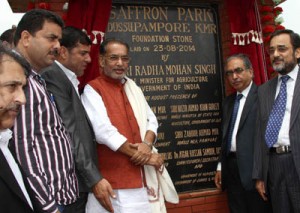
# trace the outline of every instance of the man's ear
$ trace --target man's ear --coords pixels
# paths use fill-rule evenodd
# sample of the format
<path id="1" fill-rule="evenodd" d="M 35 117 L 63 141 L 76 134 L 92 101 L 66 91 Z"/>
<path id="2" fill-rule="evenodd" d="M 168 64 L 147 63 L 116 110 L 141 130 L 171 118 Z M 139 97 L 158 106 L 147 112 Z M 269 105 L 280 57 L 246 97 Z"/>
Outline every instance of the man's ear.
<path id="1" fill-rule="evenodd" d="M 99 65 L 99 66 L 103 68 L 104 66 L 105 61 L 104 60 L 104 56 L 103 55 L 99 55 L 98 59 Z"/>
<path id="2" fill-rule="evenodd" d="M 69 53 L 68 54 L 68 49 L 66 47 L 62 46 L 61 47 L 59 51 L 60 53 L 59 54 L 62 59 L 66 59 Z"/>
<path id="3" fill-rule="evenodd" d="M 297 48 L 295 51 L 295 56 L 299 62 L 300 58 L 300 48 Z"/>
<path id="4" fill-rule="evenodd" d="M 5 47 L 10 48 L 12 48 L 9 42 L 5 41 L 2 41 L 2 45 Z"/>
<path id="5" fill-rule="evenodd" d="M 24 47 L 28 47 L 30 43 L 30 41 L 33 36 L 26 30 L 25 30 L 21 32 L 20 41 L 18 42 L 22 42 Z"/>

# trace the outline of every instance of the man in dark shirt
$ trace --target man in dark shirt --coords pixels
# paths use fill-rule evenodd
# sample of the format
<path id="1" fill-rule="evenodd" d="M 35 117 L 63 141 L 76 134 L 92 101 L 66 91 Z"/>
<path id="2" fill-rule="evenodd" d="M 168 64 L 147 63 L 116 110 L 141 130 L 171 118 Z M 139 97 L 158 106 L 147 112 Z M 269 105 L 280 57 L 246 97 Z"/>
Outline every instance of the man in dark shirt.
<path id="1" fill-rule="evenodd" d="M 62 122 L 61 118 L 58 113 L 51 94 L 46 91 L 45 84 L 39 73 L 44 68 L 52 64 L 60 48 L 59 38 L 61 38 L 63 23 L 60 17 L 49 11 L 41 10 L 31 10 L 25 14 L 19 23 L 15 33 L 14 41 L 17 51 L 28 60 L 32 67 L 25 90 L 27 103 L 22 107 L 14 127 L 14 148 L 19 162 L 27 177 L 29 183 L 35 193 L 34 197 L 38 202 L 37 211 L 46 212 L 62 212 L 66 206 L 75 202 L 78 196 L 78 185 L 75 173 L 75 167 L 71 150 L 71 139 Z"/>

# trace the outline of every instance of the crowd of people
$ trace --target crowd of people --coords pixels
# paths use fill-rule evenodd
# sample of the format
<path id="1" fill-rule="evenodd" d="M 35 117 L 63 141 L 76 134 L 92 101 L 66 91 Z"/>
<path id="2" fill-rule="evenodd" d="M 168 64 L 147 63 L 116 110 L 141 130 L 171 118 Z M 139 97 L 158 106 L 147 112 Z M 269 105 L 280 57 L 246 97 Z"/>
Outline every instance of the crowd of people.
<path id="1" fill-rule="evenodd" d="M 164 197 L 159 184 L 148 179 L 148 167 L 155 171 L 154 176 L 167 175 L 162 157 L 153 146 L 157 136 L 158 122 L 146 100 L 141 89 L 127 76 L 130 60 L 128 43 L 115 38 L 107 38 L 101 43 L 99 51 L 99 77 L 89 82 L 81 93 L 78 89 L 79 82 L 77 78 L 82 76 L 87 66 L 91 61 L 90 53 L 92 42 L 83 30 L 69 26 L 65 27 L 60 17 L 50 11 L 36 9 L 26 12 L 15 29 L 8 30 L 1 36 L 0 55 L 0 208 L 9 212 L 91 213 L 104 212 L 131 213 L 155 213 L 166 212 L 165 199 L 175 203 L 179 200 L 174 186 L 169 188 L 169 195 Z M 230 212 L 236 213 L 273 212 L 277 213 L 290 212 L 300 212 L 300 146 L 298 135 L 300 128 L 299 102 L 300 82 L 299 65 L 300 51 L 300 36 L 290 30 L 280 30 L 273 33 L 270 40 L 269 52 L 272 65 L 278 76 L 258 87 L 253 81 L 253 68 L 247 55 L 240 53 L 231 56 L 225 61 L 224 76 L 236 92 L 224 99 L 223 104 L 221 155 L 215 177 L 216 187 L 227 191 Z M 154 199 L 149 201 L 149 192 Z"/>
<path id="2" fill-rule="evenodd" d="M 8 212 L 139 212 L 167 212 L 163 201 L 157 205 L 150 204 L 147 191 L 149 187 L 145 179 L 143 166 L 148 165 L 161 172 L 164 168 L 162 155 L 151 151 L 157 135 L 158 122 L 139 87 L 126 76 L 130 60 L 128 45 L 121 40 L 113 39 L 105 41 L 100 48 L 99 61 L 102 71 L 101 77 L 91 83 L 82 96 L 78 90 L 78 77 L 83 74 L 87 64 L 91 62 L 90 52 L 92 42 L 83 31 L 74 27 L 65 27 L 60 17 L 49 11 L 37 9 L 28 12 L 22 17 L 16 29 L 5 32 L 1 46 L 0 86 L 1 156 L 0 185 L 7 188 L 1 192 L 0 207 Z M 155 194 L 156 198 L 163 195 Z"/>

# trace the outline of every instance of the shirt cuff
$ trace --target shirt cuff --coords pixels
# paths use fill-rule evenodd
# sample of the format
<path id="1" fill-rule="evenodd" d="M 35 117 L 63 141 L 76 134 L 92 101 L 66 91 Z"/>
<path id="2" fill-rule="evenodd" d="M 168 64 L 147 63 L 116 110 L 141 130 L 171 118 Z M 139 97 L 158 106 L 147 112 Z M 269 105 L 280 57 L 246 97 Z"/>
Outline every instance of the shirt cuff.
<path id="1" fill-rule="evenodd" d="M 218 162 L 217 169 L 217 171 L 221 171 L 221 162 Z"/>
<path id="2" fill-rule="evenodd" d="M 116 151 L 127 141 L 127 138 L 122 135 L 118 134 L 114 134 L 116 135 L 112 135 L 108 140 L 108 141 L 112 141 L 114 143 L 107 143 L 104 145 L 107 145 L 111 150 Z"/>

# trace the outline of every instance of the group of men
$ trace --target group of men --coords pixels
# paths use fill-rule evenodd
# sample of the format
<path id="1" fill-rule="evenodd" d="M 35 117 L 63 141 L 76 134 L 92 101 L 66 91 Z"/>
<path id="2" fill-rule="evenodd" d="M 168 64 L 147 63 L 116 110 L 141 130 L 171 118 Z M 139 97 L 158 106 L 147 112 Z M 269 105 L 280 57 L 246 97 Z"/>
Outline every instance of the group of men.
<path id="1" fill-rule="evenodd" d="M 142 166 L 150 165 L 158 169 L 163 165 L 163 159 L 159 154 L 151 152 L 157 133 L 158 123 L 138 86 L 126 76 L 130 61 L 128 45 L 121 40 L 107 39 L 101 44 L 99 56 L 100 76 L 89 83 L 80 95 L 77 77 L 82 75 L 87 65 L 91 60 L 90 55 L 91 41 L 85 33 L 74 27 L 64 27 L 62 20 L 56 15 L 48 11 L 40 10 L 31 10 L 25 14 L 17 26 L 14 37 L 15 50 L 11 51 L 0 45 L 0 196 L 0 207 L 8 212 L 139 212 L 151 212 Z M 300 36 L 289 29 L 273 32 L 271 37 L 269 52 L 272 65 L 279 75 L 258 88 L 253 81 L 253 69 L 249 58 L 243 54 L 236 54 L 228 58 L 225 65 L 225 75 L 231 86 L 238 91 L 224 100 L 222 126 L 222 150 L 215 182 L 217 187 L 227 189 L 230 212 L 300 212 L 300 146 L 298 135 L 300 128 L 299 105 L 300 75 L 298 64 L 300 56 Z"/>
<path id="2" fill-rule="evenodd" d="M 248 56 L 241 54 L 236 54 L 228 58 L 225 65 L 225 75 L 229 83 L 237 92 L 225 98 L 223 102 L 222 141 L 220 160 L 215 177 L 215 183 L 218 188 L 227 190 L 230 212 L 238 213 L 245 212 L 261 212 L 290 213 L 300 212 L 300 141 L 298 137 L 300 130 L 300 81 L 299 62 L 300 54 L 300 36 L 288 29 L 273 32 L 270 39 L 269 55 L 273 68 L 278 75 L 264 84 L 258 87 L 253 82 L 253 69 Z"/>
<path id="3" fill-rule="evenodd" d="M 126 77 L 130 61 L 128 44 L 116 39 L 108 39 L 101 44 L 99 62 L 101 69 L 101 75 L 87 86 L 82 95 L 78 90 L 78 77 L 82 75 L 90 59 L 91 40 L 83 31 L 74 27 L 65 27 L 60 17 L 49 11 L 37 9 L 27 12 L 19 22 L 14 35 L 14 51 L 9 50 L 2 45 L 0 51 L 0 138 L 1 142 L 0 183 L 6 189 L 1 191 L 0 208 L 9 212 L 134 212 L 152 212 L 147 193 L 147 186 L 144 178 L 143 165 L 149 165 L 159 169 L 164 164 L 160 154 L 151 152 L 157 134 L 158 122 L 140 89 L 132 80 Z"/>

